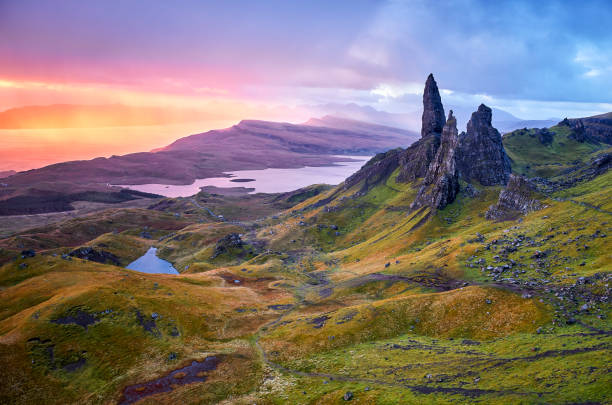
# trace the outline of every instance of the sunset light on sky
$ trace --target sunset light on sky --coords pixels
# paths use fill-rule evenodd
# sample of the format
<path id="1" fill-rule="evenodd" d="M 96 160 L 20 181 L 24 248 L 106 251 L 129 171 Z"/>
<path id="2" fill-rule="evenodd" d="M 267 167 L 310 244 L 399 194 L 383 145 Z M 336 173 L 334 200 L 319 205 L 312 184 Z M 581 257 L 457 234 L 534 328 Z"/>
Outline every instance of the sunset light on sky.
<path id="1" fill-rule="evenodd" d="M 0 111 L 18 107 L 61 104 L 78 105 L 116 105 L 198 110 L 201 131 L 214 127 L 211 121 L 228 123 L 247 118 L 270 119 L 297 122 L 326 113 L 326 105 L 342 106 L 351 104 L 396 114 L 418 111 L 423 78 L 434 71 L 448 105 L 467 108 L 483 102 L 526 120 L 585 116 L 612 110 L 612 32 L 609 27 L 611 9 L 602 1 L 583 3 L 518 1 L 494 2 L 467 0 L 437 2 L 356 0 L 349 3 L 313 1 L 256 1 L 210 2 L 188 1 L 181 2 L 149 1 L 145 8 L 140 1 L 86 2 L 73 0 L 43 1 L 0 1 Z M 163 144 L 166 138 L 140 145 L 143 150 Z M 168 139 L 184 134 L 168 134 Z"/>

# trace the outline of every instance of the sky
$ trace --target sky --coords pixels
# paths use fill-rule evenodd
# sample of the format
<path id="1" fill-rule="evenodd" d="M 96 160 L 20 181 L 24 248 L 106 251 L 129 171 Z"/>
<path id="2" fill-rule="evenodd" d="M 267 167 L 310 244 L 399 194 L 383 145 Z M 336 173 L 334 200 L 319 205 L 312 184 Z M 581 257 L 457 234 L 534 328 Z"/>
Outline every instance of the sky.
<path id="1" fill-rule="evenodd" d="M 612 110 L 612 2 L 608 0 L 556 1 L 405 0 L 288 1 L 284 0 L 166 1 L 0 0 L 0 110 L 27 105 L 120 103 L 130 105 L 198 107 L 214 112 L 233 112 L 232 117 L 264 118 L 271 115 L 292 120 L 307 106 L 354 103 L 393 113 L 419 110 L 425 77 L 432 71 L 442 91 L 443 103 L 474 108 L 482 102 L 525 119 L 538 119 L 585 116 Z"/>

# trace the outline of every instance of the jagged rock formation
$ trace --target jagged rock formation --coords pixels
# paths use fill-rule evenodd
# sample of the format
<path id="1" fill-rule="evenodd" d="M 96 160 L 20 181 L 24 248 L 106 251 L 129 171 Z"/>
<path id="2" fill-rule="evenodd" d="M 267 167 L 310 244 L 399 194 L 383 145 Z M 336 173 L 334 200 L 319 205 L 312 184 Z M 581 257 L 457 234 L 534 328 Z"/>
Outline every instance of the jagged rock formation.
<path id="1" fill-rule="evenodd" d="M 400 158 L 399 164 L 401 168 L 396 181 L 403 182 L 412 182 L 419 178 L 423 178 L 426 174 L 430 163 L 435 157 L 438 148 L 440 144 L 440 137 L 432 135 L 422 138 L 413 144 L 403 152 Z"/>
<path id="2" fill-rule="evenodd" d="M 481 103 L 477 111 L 473 113 L 467 125 L 467 133 L 460 135 L 456 156 L 458 169 L 461 177 L 467 181 L 477 181 L 486 186 L 497 185 L 506 185 L 511 171 L 510 161 L 503 147 L 501 135 L 491 124 L 493 110 Z"/>
<path id="3" fill-rule="evenodd" d="M 515 219 L 523 214 L 543 208 L 542 204 L 537 198 L 537 193 L 535 188 L 522 176 L 511 174 L 506 188 L 500 192 L 499 198 L 497 204 L 490 206 L 485 215 L 486 219 L 499 221 Z"/>
<path id="4" fill-rule="evenodd" d="M 386 179 L 399 165 L 400 156 L 404 151 L 401 149 L 394 149 L 386 152 L 377 154 L 371 159 L 358 171 L 345 180 L 344 185 L 344 189 L 348 189 L 359 183 L 360 181 L 365 180 L 362 191 L 366 191 L 373 186 Z"/>
<path id="5" fill-rule="evenodd" d="M 577 140 L 581 139 L 596 142 L 601 142 L 609 144 L 612 144 L 612 113 L 608 113 L 590 117 L 575 119 L 570 119 L 566 118 L 557 125 L 563 125 L 572 129 L 572 137 Z"/>
<path id="6" fill-rule="evenodd" d="M 423 111 L 422 120 L 421 139 L 410 146 L 400 158 L 400 163 L 401 169 L 399 174 L 397 180 L 401 182 L 410 182 L 425 176 L 430 164 L 436 155 L 437 150 L 440 144 L 440 139 L 441 133 L 446 121 L 444 114 L 444 110 L 437 85 L 432 74 L 430 74 L 427 79 L 423 96 Z"/>
<path id="7" fill-rule="evenodd" d="M 580 119 L 570 121 L 566 118 L 558 124 L 569 127 L 571 131 L 569 138 L 573 139 L 581 143 L 588 139 L 590 140 L 586 133 L 584 124 L 582 120 Z"/>
<path id="8" fill-rule="evenodd" d="M 429 135 L 432 134 L 440 135 L 446 122 L 444 110 L 438 88 L 432 73 L 427 77 L 423 97 L 423 104 L 424 108 L 422 116 L 422 120 L 421 137 L 424 138 Z"/>
<path id="9" fill-rule="evenodd" d="M 483 104 L 473 114 L 467 126 L 467 132 L 457 136 L 456 118 L 450 113 L 447 122 L 443 120 L 444 111 L 437 85 L 432 75 L 429 75 L 424 91 L 421 138 L 402 153 L 399 160 L 400 171 L 397 178 L 398 182 L 412 182 L 423 177 L 423 182 L 415 200 L 410 207 L 415 208 L 429 206 L 434 209 L 441 209 L 453 202 L 459 191 L 459 176 L 468 182 L 477 181 L 484 186 L 505 185 L 511 172 L 510 160 L 503 147 L 501 135 L 492 125 L 492 110 Z"/>
<path id="10" fill-rule="evenodd" d="M 418 208 L 424 206 L 429 206 L 434 209 L 441 209 L 452 202 L 455 198 L 459 191 L 459 182 L 455 159 L 455 152 L 457 147 L 458 135 L 456 120 L 451 110 L 448 118 L 442 132 L 440 146 L 438 149 L 435 157 L 429 166 L 423 183 L 411 208 Z"/>

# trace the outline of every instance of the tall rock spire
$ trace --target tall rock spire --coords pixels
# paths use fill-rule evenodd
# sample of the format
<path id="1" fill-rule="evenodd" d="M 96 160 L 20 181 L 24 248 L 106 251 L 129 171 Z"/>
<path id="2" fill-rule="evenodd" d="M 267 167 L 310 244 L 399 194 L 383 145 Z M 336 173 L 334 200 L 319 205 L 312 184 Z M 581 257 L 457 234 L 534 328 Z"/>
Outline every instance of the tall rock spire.
<path id="1" fill-rule="evenodd" d="M 423 106 L 421 138 L 407 149 L 400 160 L 400 172 L 397 178 L 398 182 L 411 182 L 424 177 L 430 164 L 434 158 L 440 144 L 440 136 L 445 123 L 444 111 L 437 85 L 432 74 L 430 74 L 426 81 L 423 97 Z"/>
<path id="2" fill-rule="evenodd" d="M 457 153 L 457 164 L 460 176 L 469 182 L 475 180 L 485 186 L 498 185 L 505 185 L 508 181 L 511 171 L 511 164 L 503 146 L 501 134 L 492 125 L 492 110 L 482 103 L 473 114 L 467 125 L 467 133 L 460 138 Z"/>
<path id="3" fill-rule="evenodd" d="M 445 114 L 437 84 L 432 74 L 430 74 L 426 81 L 423 97 L 423 107 L 421 136 L 425 137 L 431 134 L 435 134 L 440 135 L 445 124 Z"/>

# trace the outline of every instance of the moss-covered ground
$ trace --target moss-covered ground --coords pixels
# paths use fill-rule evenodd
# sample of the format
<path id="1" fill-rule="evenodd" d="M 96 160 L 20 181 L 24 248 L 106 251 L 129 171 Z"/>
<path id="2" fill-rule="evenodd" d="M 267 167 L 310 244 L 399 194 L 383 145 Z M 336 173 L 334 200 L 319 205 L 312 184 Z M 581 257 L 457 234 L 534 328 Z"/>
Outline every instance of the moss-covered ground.
<path id="1" fill-rule="evenodd" d="M 352 402 L 365 404 L 516 403 L 609 403 L 612 399 L 612 330 L 609 298 L 612 266 L 611 186 L 609 172 L 543 198 L 544 208 L 508 222 L 485 221 L 485 210 L 496 201 L 501 187 L 478 187 L 477 195 L 461 195 L 443 211 L 409 210 L 417 185 L 396 182 L 397 171 L 364 194 L 360 183 L 347 190 L 343 187 L 311 189 L 281 198 L 260 196 L 247 203 L 227 199 L 228 208 L 222 209 L 223 197 L 202 194 L 191 199 L 167 200 L 152 209 L 117 209 L 15 234 L 0 241 L 0 403 L 125 403 L 126 387 L 156 381 L 174 371 L 214 355 L 219 365 L 198 375 L 200 380 L 187 384 L 174 383 L 169 389 L 142 396 L 139 403 L 314 404 L 341 403 L 347 391 L 353 392 Z M 178 276 L 147 274 L 61 255 L 81 245 L 116 254 L 122 267 L 153 246 L 182 273 Z M 520 159 L 518 146 L 510 153 L 516 168 L 532 173 L 553 170 L 545 165 L 526 167 L 535 157 Z M 218 241 L 232 232 L 240 235 L 243 245 L 215 254 Z M 35 257 L 20 254 L 23 249 L 35 249 Z M 556 153 L 563 157 L 563 145 L 553 143 Z"/>

